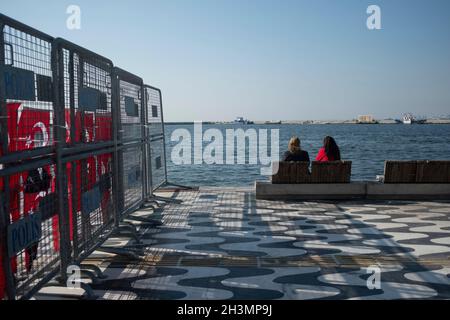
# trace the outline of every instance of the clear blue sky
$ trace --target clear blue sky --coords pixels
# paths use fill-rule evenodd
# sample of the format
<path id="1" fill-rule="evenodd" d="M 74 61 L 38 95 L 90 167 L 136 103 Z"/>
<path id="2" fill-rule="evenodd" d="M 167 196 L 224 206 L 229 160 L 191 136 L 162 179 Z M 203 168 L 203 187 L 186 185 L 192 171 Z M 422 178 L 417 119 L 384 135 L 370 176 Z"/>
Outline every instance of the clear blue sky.
<path id="1" fill-rule="evenodd" d="M 63 37 L 108 57 L 117 65 L 143 77 L 146 82 L 162 88 L 165 100 L 166 121 L 210 120 L 232 120 L 239 115 L 255 120 L 324 119 L 344 119 L 353 118 L 360 114 L 372 114 L 379 118 L 392 117 L 399 118 L 405 112 L 433 115 L 450 114 L 450 1 L 446 0 L 277 0 L 184 0 L 138 1 L 76 0 L 1 1 L 0 8 L 1 12 L 52 35 Z M 369 31 L 366 27 L 366 9 L 369 4 L 380 5 L 382 12 L 382 31 Z M 71 4 L 78 4 L 82 11 L 82 29 L 75 31 L 66 30 L 66 7 Z"/>

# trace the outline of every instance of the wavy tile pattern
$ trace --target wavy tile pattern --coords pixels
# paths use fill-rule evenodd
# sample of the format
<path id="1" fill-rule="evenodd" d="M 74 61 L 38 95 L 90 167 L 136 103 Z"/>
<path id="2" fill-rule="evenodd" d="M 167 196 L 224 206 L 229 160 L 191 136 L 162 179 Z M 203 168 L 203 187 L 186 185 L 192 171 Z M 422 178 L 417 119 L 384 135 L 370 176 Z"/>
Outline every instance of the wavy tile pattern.
<path id="1" fill-rule="evenodd" d="M 251 190 L 204 189 L 173 194 L 183 203 L 168 203 L 153 213 L 164 223 L 159 227 L 139 226 L 145 258 L 134 261 L 110 254 L 98 261 L 109 278 L 92 285 L 96 293 L 104 299 L 450 299 L 450 203 L 440 202 L 293 202 L 256 200 Z M 367 267 L 379 267 L 381 288 L 370 289 L 367 284 L 373 274 Z"/>

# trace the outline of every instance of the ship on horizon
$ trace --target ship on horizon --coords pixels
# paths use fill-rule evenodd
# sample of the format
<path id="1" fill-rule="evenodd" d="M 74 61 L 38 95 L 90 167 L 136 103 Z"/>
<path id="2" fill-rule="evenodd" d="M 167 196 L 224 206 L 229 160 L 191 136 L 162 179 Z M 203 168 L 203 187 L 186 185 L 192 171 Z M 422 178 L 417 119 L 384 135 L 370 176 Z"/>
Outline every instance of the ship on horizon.
<path id="1" fill-rule="evenodd" d="M 242 117 L 237 117 L 234 121 L 235 124 L 239 124 L 248 125 L 254 124 L 254 122 L 250 120 L 246 119 L 245 119 Z"/>
<path id="2" fill-rule="evenodd" d="M 403 124 L 411 125 L 412 124 L 421 124 L 425 123 L 426 120 L 424 119 L 418 119 L 411 114 L 412 113 L 407 113 L 406 115 L 405 113 L 402 120 Z"/>

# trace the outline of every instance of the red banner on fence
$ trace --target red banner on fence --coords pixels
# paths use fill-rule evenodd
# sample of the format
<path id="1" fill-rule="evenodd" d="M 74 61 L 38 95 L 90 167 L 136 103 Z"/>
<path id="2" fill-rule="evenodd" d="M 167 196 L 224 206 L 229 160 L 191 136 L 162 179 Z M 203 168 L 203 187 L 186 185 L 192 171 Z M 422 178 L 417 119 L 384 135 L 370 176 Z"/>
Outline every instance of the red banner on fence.
<path id="1" fill-rule="evenodd" d="M 7 104 L 7 110 L 8 118 L 7 122 L 8 128 L 8 151 L 11 153 L 29 150 L 37 148 L 49 146 L 53 143 L 51 132 L 52 114 L 51 110 L 36 109 L 27 107 L 23 104 L 15 103 Z M 47 195 L 55 192 L 55 174 L 52 166 L 47 166 L 39 169 L 18 173 L 10 176 L 9 183 L 10 190 L 9 201 L 10 212 L 9 217 L 12 223 L 37 211 L 39 202 Z M 38 248 L 37 244 L 25 250 L 25 269 L 30 272 Z M 5 276 L 2 263 L 0 266 L 0 299 L 4 298 L 5 292 Z M 11 265 L 13 273 L 17 273 L 17 258 L 11 257 Z M 35 177 L 40 181 L 33 187 L 27 188 L 27 182 Z M 0 261 L 8 253 L 0 251 Z M 0 179 L 0 191 L 4 189 L 3 179 Z M 60 237 L 55 235 L 55 239 Z"/>

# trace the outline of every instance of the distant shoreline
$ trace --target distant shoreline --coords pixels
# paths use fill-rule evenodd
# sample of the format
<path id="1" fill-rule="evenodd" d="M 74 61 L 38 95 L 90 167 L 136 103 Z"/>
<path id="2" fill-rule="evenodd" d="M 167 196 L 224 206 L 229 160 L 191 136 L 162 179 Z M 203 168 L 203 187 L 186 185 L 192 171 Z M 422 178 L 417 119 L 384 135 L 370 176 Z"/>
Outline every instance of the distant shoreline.
<path id="1" fill-rule="evenodd" d="M 341 120 L 343 121 L 335 120 L 326 121 L 324 120 L 307 120 L 303 121 L 256 121 L 252 124 L 244 125 L 246 124 L 237 124 L 233 122 L 221 121 L 205 121 L 201 124 L 208 125 L 235 125 L 240 126 L 263 125 L 338 125 L 375 125 L 379 124 L 384 125 L 403 125 L 403 123 L 396 122 L 395 120 L 382 120 L 372 123 L 360 123 L 355 120 Z M 413 124 L 413 126 L 425 124 L 442 125 L 450 125 L 450 119 L 431 119 L 419 124 Z M 195 121 L 189 121 L 187 122 L 165 122 L 166 125 L 193 125 Z"/>

